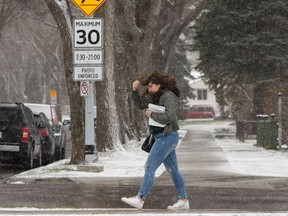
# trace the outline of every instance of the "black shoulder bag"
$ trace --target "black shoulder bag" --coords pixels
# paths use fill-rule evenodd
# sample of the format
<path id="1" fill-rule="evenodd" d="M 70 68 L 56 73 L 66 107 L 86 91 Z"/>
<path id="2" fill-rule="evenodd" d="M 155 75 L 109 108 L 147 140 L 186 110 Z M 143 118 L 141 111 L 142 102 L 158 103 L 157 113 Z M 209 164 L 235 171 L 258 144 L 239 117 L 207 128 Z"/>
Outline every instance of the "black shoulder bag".
<path id="1" fill-rule="evenodd" d="M 142 145 L 141 148 L 142 150 L 149 153 L 155 141 L 153 134 L 150 134 L 145 140 Z"/>

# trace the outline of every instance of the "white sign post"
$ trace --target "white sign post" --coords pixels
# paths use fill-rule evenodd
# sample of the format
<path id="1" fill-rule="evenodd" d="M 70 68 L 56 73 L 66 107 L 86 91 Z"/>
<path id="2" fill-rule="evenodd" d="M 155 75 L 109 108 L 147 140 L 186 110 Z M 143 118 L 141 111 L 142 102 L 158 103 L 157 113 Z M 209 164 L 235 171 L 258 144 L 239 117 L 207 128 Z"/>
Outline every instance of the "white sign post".
<path id="1" fill-rule="evenodd" d="M 103 81 L 103 70 L 102 66 L 103 62 L 103 18 L 96 18 L 88 19 L 73 19 L 73 43 L 74 47 L 73 52 L 73 77 L 74 81 L 81 81 L 80 86 L 80 95 L 85 97 L 85 159 L 87 163 L 98 161 L 98 155 L 96 150 L 95 135 L 95 120 L 96 116 L 95 111 L 96 109 L 94 103 L 94 81 Z"/>

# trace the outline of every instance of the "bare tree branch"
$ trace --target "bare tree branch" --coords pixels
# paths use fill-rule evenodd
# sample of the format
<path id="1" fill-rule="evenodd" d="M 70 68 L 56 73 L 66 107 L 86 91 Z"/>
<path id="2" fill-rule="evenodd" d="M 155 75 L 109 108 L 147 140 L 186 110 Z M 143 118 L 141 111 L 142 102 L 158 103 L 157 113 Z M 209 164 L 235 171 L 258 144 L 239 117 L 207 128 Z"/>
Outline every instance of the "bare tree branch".
<path id="1" fill-rule="evenodd" d="M 190 12 L 186 15 L 182 17 L 182 20 L 179 29 L 181 31 L 190 23 L 198 17 L 200 13 L 204 10 L 211 1 L 212 0 L 196 0 L 194 4 L 189 7 L 190 8 Z"/>
<path id="2" fill-rule="evenodd" d="M 241 88 L 239 85 L 235 84 L 234 85 L 238 90 L 244 94 L 249 101 L 253 101 L 253 100 L 245 90 L 246 89 Z"/>
<path id="3" fill-rule="evenodd" d="M 125 1 L 119 1 L 119 3 L 121 3 L 123 8 L 125 20 L 126 20 L 129 31 L 135 41 L 139 41 L 139 39 L 142 33 L 141 29 L 138 28 L 136 24 L 135 16 L 136 10 L 136 4 L 135 0 L 127 0 Z"/>

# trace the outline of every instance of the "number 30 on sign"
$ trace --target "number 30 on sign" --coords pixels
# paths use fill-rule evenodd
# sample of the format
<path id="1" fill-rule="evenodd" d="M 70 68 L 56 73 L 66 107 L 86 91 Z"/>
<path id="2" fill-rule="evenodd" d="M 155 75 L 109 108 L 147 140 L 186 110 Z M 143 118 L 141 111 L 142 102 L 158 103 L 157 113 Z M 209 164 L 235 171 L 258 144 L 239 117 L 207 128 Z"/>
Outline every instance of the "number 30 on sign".
<path id="1" fill-rule="evenodd" d="M 103 22 L 102 18 L 95 18 L 91 19 L 75 19 L 73 20 L 74 24 L 74 48 L 96 48 L 101 49 L 103 46 Z"/>

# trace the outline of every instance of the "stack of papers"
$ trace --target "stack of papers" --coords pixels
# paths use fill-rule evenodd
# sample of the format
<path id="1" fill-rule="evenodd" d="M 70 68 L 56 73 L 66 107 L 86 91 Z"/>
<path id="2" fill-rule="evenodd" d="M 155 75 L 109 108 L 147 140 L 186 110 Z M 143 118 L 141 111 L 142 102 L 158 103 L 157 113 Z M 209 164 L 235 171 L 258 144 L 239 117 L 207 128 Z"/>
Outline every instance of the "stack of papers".
<path id="1" fill-rule="evenodd" d="M 152 112 L 159 113 L 165 113 L 165 108 L 166 107 L 157 105 L 151 104 L 150 105 L 149 103 L 148 108 L 152 110 Z M 163 127 L 167 126 L 164 124 L 160 124 L 162 123 L 157 122 L 150 117 L 148 121 L 148 124 L 152 126 Z"/>

